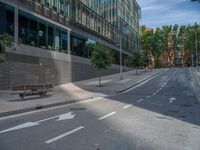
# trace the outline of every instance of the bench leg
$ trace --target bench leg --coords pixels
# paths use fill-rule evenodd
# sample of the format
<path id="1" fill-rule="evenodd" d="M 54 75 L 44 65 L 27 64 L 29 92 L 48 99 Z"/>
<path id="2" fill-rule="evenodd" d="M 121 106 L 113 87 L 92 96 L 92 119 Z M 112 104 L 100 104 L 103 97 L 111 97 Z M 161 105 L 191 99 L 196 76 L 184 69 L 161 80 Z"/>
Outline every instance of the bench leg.
<path id="1" fill-rule="evenodd" d="M 40 97 L 42 97 L 46 96 L 46 93 L 48 92 L 44 91 L 42 92 L 40 92 Z"/>
<path id="2" fill-rule="evenodd" d="M 19 94 L 20 99 L 23 100 L 24 100 L 24 94 Z"/>

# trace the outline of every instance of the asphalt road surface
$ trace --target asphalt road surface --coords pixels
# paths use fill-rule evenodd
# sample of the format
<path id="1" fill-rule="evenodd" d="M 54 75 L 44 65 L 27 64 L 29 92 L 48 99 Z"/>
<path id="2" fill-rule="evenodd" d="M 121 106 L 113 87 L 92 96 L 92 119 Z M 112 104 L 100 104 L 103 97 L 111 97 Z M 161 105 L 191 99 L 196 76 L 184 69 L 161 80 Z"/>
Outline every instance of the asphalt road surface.
<path id="1" fill-rule="evenodd" d="M 105 98 L 98 98 L 80 103 L 67 105 L 50 109 L 37 111 L 6 118 L 0 119 L 0 150 L 200 150 L 200 103 L 196 95 L 196 87 L 195 82 L 189 68 L 184 68 L 180 69 L 170 69 L 149 81 L 140 85 L 123 93 Z"/>

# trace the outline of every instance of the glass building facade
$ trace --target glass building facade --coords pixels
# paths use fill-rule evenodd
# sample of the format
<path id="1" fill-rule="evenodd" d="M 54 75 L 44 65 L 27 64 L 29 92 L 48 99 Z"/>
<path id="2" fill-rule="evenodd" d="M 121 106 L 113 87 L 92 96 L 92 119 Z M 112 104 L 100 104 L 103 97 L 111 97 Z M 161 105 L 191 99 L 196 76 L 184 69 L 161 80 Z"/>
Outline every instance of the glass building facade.
<path id="1" fill-rule="evenodd" d="M 62 52 L 67 53 L 67 47 L 68 33 L 66 30 L 61 28 L 46 21 L 45 21 L 33 16 L 33 15 L 23 12 L 24 11 L 19 11 L 19 23 L 18 27 L 19 38 L 19 42 L 25 44 L 40 48 L 45 49 L 53 50 Z"/>
<path id="2" fill-rule="evenodd" d="M 139 24 L 141 15 L 139 6 L 135 0 L 32 0 L 31 2 L 41 6 L 49 9 L 53 12 L 69 20 L 72 25 L 76 25 L 80 26 L 84 30 L 89 32 L 107 41 L 114 46 L 119 45 L 121 36 L 121 41 L 124 54 L 123 55 L 123 63 L 125 66 L 128 55 L 127 53 L 131 54 L 135 50 L 140 49 L 140 33 Z M 68 53 L 68 49 L 70 45 L 70 54 L 88 58 L 90 57 L 90 50 L 88 44 L 96 42 L 94 40 L 87 38 L 87 36 L 79 34 L 73 31 L 69 34 L 68 30 L 57 25 L 51 22 L 36 16 L 32 13 L 29 13 L 19 9 L 18 14 L 18 39 L 20 43 L 48 50 L 57 51 L 64 53 Z M 15 37 L 15 13 L 14 9 L 11 5 L 0 2 L 0 14 L 2 18 L 0 21 L 0 33 L 6 32 Z M 113 63 L 115 64 L 119 64 L 119 51 L 113 49 L 114 60 Z"/>
<path id="3" fill-rule="evenodd" d="M 76 1 L 72 0 L 70 0 L 70 16 L 75 22 L 79 23 L 84 26 L 97 33 L 112 41 L 115 44 L 119 43 L 120 38 L 118 37 L 121 36 L 122 38 L 122 46 L 124 50 L 128 52 L 132 52 L 134 50 L 138 50 L 140 47 L 140 26 L 141 10 L 139 6 L 135 0 L 80 0 Z"/>

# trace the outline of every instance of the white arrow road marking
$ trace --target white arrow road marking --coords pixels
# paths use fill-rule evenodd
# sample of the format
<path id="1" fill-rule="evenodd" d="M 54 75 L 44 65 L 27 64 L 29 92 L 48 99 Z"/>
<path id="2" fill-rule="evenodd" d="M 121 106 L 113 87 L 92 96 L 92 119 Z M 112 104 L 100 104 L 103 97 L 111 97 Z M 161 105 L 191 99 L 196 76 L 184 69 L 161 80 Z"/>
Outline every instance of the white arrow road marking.
<path id="1" fill-rule="evenodd" d="M 76 115 L 72 113 L 74 112 L 70 112 L 65 114 L 60 115 L 58 120 L 57 121 L 65 120 L 69 119 L 73 119 L 75 116 Z"/>
<path id="2" fill-rule="evenodd" d="M 122 107 L 125 109 L 128 108 L 132 106 L 132 104 Z"/>
<path id="3" fill-rule="evenodd" d="M 39 125 L 39 123 L 35 122 L 28 122 L 23 124 L 10 128 L 9 128 L 5 130 L 0 131 L 0 133 L 4 133 L 12 131 L 26 128 Z"/>
<path id="4" fill-rule="evenodd" d="M 60 116 L 58 115 L 56 116 L 55 116 L 44 119 L 43 119 L 35 122 L 39 123 L 44 122 L 49 120 L 54 119 Z"/>
<path id="5" fill-rule="evenodd" d="M 174 97 L 170 98 L 169 99 L 169 103 L 172 103 L 177 99 Z"/>
<path id="6" fill-rule="evenodd" d="M 38 121 L 32 122 L 27 122 L 23 124 L 15 126 L 16 127 L 13 127 L 0 131 L 0 135 L 2 133 L 4 133 L 17 130 L 26 128 L 31 127 L 38 125 L 42 122 L 43 122 L 53 119 L 58 118 L 57 122 L 58 121 L 70 119 L 73 119 L 75 116 L 76 115 L 72 113 L 74 112 L 70 112 L 68 113 L 59 115 L 43 119 Z"/>
<path id="7" fill-rule="evenodd" d="M 117 112 L 113 112 L 111 113 L 110 113 L 106 115 L 99 118 L 98 119 L 98 120 L 102 120 L 115 114 Z"/>
<path id="8" fill-rule="evenodd" d="M 64 138 L 64 137 L 69 135 L 80 130 L 84 128 L 84 126 L 80 126 L 80 127 L 74 129 L 70 131 L 60 135 L 56 137 L 46 141 L 46 142 L 44 143 L 49 144 L 58 140 Z"/>

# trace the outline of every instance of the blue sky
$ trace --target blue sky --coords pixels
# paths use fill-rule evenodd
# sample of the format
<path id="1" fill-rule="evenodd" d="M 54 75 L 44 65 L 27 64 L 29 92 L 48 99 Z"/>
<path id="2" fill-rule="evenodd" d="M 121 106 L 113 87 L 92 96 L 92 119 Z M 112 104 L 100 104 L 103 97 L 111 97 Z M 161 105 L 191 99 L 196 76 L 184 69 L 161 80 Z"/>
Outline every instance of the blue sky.
<path id="1" fill-rule="evenodd" d="M 155 27 L 160 27 L 163 25 L 167 25 L 172 24 L 172 25 L 176 24 L 183 25 L 194 24 L 194 22 L 200 23 L 200 3 L 194 2 L 192 4 L 191 0 L 137 0 L 142 9 L 142 24 L 146 25 L 148 27 L 157 28 Z"/>

